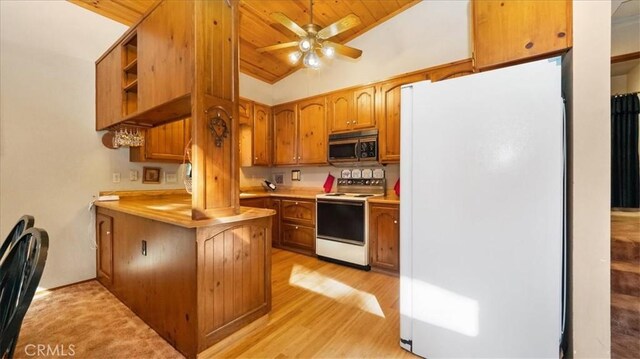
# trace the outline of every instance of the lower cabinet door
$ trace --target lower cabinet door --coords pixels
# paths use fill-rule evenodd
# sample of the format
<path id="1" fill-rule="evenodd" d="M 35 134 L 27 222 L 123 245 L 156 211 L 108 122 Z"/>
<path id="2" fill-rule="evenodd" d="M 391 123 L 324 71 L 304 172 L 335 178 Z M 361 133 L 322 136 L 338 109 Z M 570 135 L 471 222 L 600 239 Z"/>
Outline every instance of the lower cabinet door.
<path id="1" fill-rule="evenodd" d="M 110 287 L 113 281 L 113 217 L 99 213 L 96 216 L 96 242 L 97 250 L 96 254 L 97 268 L 97 278 L 104 286 Z"/>
<path id="2" fill-rule="evenodd" d="M 382 269 L 389 272 L 398 273 L 399 269 L 399 242 L 400 236 L 399 213 L 399 209 L 397 205 L 372 205 L 370 207 L 369 227 L 370 249 L 370 265 L 375 268 Z"/>
<path id="3" fill-rule="evenodd" d="M 281 229 L 281 246 L 284 248 L 293 250 L 308 255 L 315 255 L 315 229 L 313 228 L 295 224 L 283 223 Z"/>
<path id="4" fill-rule="evenodd" d="M 281 203 L 281 199 L 269 199 L 269 208 L 273 209 L 276 213 L 272 218 L 272 247 L 280 248 L 281 246 L 280 232 L 281 222 L 280 224 L 281 218 L 280 207 Z"/>

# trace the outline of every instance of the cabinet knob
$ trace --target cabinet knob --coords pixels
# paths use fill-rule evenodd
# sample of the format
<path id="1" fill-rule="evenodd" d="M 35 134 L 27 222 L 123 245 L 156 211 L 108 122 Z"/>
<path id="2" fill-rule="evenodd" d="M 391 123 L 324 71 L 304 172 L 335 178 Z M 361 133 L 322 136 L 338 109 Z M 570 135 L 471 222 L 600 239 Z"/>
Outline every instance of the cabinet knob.
<path id="1" fill-rule="evenodd" d="M 106 234 L 109 235 L 112 233 L 109 231 L 107 231 Z"/>
<path id="2" fill-rule="evenodd" d="M 294 160 L 297 158 L 294 156 L 293 159 Z"/>
<path id="3" fill-rule="evenodd" d="M 394 224 L 397 224 L 399 222 L 396 220 L 394 220 Z"/>
<path id="4" fill-rule="evenodd" d="M 302 159 L 300 158 L 302 157 L 298 156 L 298 160 Z"/>
<path id="5" fill-rule="evenodd" d="M 354 124 L 356 124 L 358 122 L 354 120 L 353 123 Z"/>
<path id="6" fill-rule="evenodd" d="M 295 226 L 296 231 L 298 229 L 300 228 L 297 226 Z"/>
<path id="7" fill-rule="evenodd" d="M 348 126 L 351 122 L 349 121 L 348 121 L 346 122 Z"/>
<path id="8" fill-rule="evenodd" d="M 258 157 L 255 157 L 255 160 L 258 160 Z"/>
<path id="9" fill-rule="evenodd" d="M 298 205 L 300 203 L 296 202 L 295 201 L 295 205 Z"/>

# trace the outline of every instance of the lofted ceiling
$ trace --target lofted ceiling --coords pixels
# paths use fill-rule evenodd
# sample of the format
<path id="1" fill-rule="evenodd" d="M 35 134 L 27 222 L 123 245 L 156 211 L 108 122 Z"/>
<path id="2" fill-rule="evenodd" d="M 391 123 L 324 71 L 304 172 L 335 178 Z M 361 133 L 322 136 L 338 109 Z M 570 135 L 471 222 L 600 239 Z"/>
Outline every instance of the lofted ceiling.
<path id="1" fill-rule="evenodd" d="M 270 14 L 276 12 L 282 12 L 302 27 L 309 23 L 309 0 L 240 0 L 240 71 L 246 74 L 269 83 L 274 83 L 299 69 L 300 65 L 290 65 L 287 56 L 292 49 L 263 53 L 257 53 L 256 48 L 298 40 L 297 36 L 280 24 L 271 19 Z M 419 2 L 419 0 L 314 0 L 313 7 L 314 22 L 322 28 L 352 13 L 359 17 L 362 22 L 359 26 L 333 37 L 332 41 L 343 44 Z M 68 0 L 73 3 L 129 26 L 136 22 L 156 1 L 152 0 Z"/>

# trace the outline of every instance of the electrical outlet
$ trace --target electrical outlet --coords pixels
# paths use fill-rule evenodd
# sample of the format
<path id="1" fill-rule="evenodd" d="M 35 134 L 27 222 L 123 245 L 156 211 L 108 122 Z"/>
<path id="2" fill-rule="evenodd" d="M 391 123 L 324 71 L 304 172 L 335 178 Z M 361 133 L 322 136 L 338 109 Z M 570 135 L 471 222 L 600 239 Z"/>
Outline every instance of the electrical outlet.
<path id="1" fill-rule="evenodd" d="M 120 173 L 115 172 L 113 173 L 112 174 L 112 182 L 115 183 L 120 183 L 121 178 Z"/>
<path id="2" fill-rule="evenodd" d="M 129 180 L 132 181 L 137 181 L 138 179 L 138 171 L 136 170 L 130 170 L 129 173 Z"/>
<path id="3" fill-rule="evenodd" d="M 301 179 L 301 171 L 299 170 L 292 170 L 291 173 L 291 180 L 294 181 L 300 181 Z"/>
<path id="4" fill-rule="evenodd" d="M 284 174 L 282 173 L 274 173 L 273 175 L 273 179 L 276 184 L 283 184 L 284 182 Z"/>

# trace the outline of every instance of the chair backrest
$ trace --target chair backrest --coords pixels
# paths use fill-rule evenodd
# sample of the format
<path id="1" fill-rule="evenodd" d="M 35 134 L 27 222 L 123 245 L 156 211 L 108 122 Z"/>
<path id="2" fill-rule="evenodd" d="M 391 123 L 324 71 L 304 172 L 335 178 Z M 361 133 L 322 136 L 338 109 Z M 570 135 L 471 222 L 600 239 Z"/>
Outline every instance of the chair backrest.
<path id="1" fill-rule="evenodd" d="M 11 359 L 17 342 L 22 322 L 29 307 L 39 284 L 47 257 L 49 242 L 47 232 L 37 228 L 29 228 L 14 242 L 5 258 L 0 264 L 0 357 L 7 355 Z"/>
<path id="2" fill-rule="evenodd" d="M 0 247 L 0 261 L 4 258 L 5 254 L 12 245 L 22 234 L 26 230 L 33 227 L 35 221 L 33 216 L 28 215 L 24 215 L 17 222 L 9 233 Z"/>

